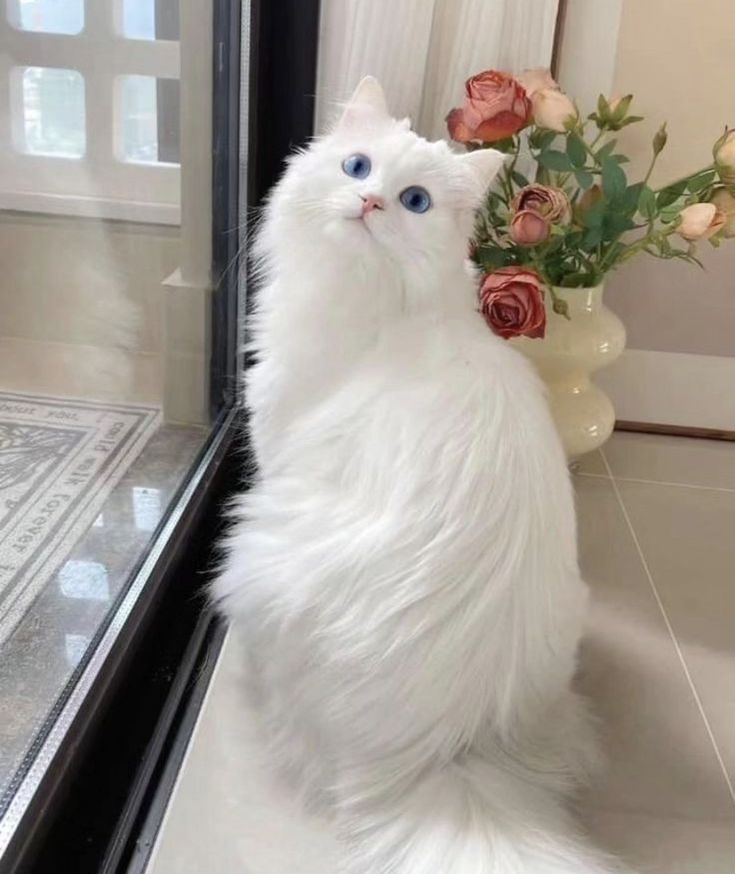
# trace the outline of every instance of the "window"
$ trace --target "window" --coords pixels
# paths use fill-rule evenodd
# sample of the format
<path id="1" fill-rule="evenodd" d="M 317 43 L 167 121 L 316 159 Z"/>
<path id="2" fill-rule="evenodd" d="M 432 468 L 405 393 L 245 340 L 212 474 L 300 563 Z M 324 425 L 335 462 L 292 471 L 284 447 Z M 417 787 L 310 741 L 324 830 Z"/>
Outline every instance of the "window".
<path id="1" fill-rule="evenodd" d="M 155 627 L 156 658 L 168 659 L 159 646 L 168 635 L 177 653 L 198 620 L 202 575 L 191 572 L 180 550 L 199 548 L 198 529 L 214 492 L 230 483 L 223 466 L 239 428 L 239 285 L 236 264 L 243 221 L 239 211 L 239 5 L 231 0 L 0 0 L 0 246 L 0 608 L 0 870 L 17 851 L 26 852 L 24 827 L 35 824 L 35 804 L 42 804 L 47 822 L 57 773 L 70 773 L 81 752 L 89 713 L 101 714 L 100 697 L 113 698 L 134 672 L 127 657 Z M 168 685 L 177 671 L 175 665 L 140 673 Z"/>
<path id="2" fill-rule="evenodd" d="M 27 67 L 22 70 L 21 100 L 23 111 L 21 136 L 16 137 L 16 143 L 22 152 L 33 155 L 82 158 L 86 150 L 86 132 L 84 80 L 76 70 L 41 67 Z M 15 74 L 21 73 L 21 69 L 16 67 Z"/>
<path id="3" fill-rule="evenodd" d="M 59 0 L 6 0 L 2 25 L 11 65 L 0 68 L 0 86 L 10 97 L 7 119 L 0 118 L 0 147 L 3 151 L 0 175 L 0 208 L 176 224 L 180 221 L 179 0 Z"/>

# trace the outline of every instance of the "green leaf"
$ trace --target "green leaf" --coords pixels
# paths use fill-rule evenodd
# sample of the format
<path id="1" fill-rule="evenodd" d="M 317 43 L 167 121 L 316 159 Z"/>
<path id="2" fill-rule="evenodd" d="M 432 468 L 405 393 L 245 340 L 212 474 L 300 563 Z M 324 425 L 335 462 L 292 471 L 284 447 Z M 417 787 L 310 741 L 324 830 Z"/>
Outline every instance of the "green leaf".
<path id="1" fill-rule="evenodd" d="M 638 116 L 628 116 L 624 121 L 620 122 L 619 127 L 622 128 L 632 124 L 640 122 L 644 120 L 644 117 Z"/>
<path id="2" fill-rule="evenodd" d="M 690 179 L 687 184 L 687 190 L 692 193 L 696 193 L 708 187 L 715 180 L 715 171 L 710 171 L 710 172 L 696 176 Z"/>
<path id="3" fill-rule="evenodd" d="M 525 187 L 530 184 L 528 179 L 524 175 L 514 169 L 511 174 L 512 178 L 515 183 L 521 187 Z"/>
<path id="4" fill-rule="evenodd" d="M 667 206 L 659 210 L 659 216 L 662 222 L 666 224 L 670 224 L 678 219 L 682 208 L 678 205 L 674 205 L 672 206 Z"/>
<path id="5" fill-rule="evenodd" d="M 543 151 L 549 147 L 556 137 L 557 133 L 553 131 L 538 129 L 538 128 L 529 135 L 529 143 L 532 148 L 539 149 Z"/>
<path id="6" fill-rule="evenodd" d="M 608 205 L 605 199 L 601 198 L 582 214 L 582 222 L 586 228 L 601 228 L 605 214 Z"/>
<path id="7" fill-rule="evenodd" d="M 583 142 L 577 133 L 573 133 L 568 136 L 566 150 L 567 155 L 572 165 L 576 168 L 583 168 L 586 162 L 587 153 Z"/>
<path id="8" fill-rule="evenodd" d="M 600 163 L 607 157 L 611 155 L 618 141 L 614 139 L 608 142 L 598 150 L 597 154 L 597 158 Z"/>
<path id="9" fill-rule="evenodd" d="M 622 201 L 623 206 L 626 212 L 631 215 L 637 211 L 639 200 L 644 184 L 643 182 L 638 182 L 628 187 L 624 194 Z"/>
<path id="10" fill-rule="evenodd" d="M 612 240 L 617 238 L 627 231 L 635 228 L 635 223 L 629 216 L 619 213 L 609 213 L 605 218 L 603 226 L 603 238 L 607 240 Z"/>
<path id="11" fill-rule="evenodd" d="M 590 274 L 586 271 L 578 271 L 573 273 L 565 274 L 562 278 L 560 284 L 563 287 L 584 287 L 589 284 Z"/>
<path id="12" fill-rule="evenodd" d="M 599 227 L 594 227 L 589 229 L 584 235 L 581 242 L 581 248 L 587 251 L 590 251 L 597 247 L 602 241 L 603 237 L 603 231 L 601 226 Z"/>
<path id="13" fill-rule="evenodd" d="M 477 254 L 477 258 L 485 271 L 491 272 L 512 262 L 512 254 L 507 250 L 491 245 L 484 245 L 479 247 Z"/>
<path id="14" fill-rule="evenodd" d="M 630 159 L 626 156 L 621 154 L 614 154 L 610 156 L 610 157 L 619 164 L 629 163 Z"/>
<path id="15" fill-rule="evenodd" d="M 618 163 L 609 156 L 602 161 L 602 185 L 604 193 L 609 200 L 614 200 L 621 197 L 624 193 L 626 189 L 627 180 L 624 172 Z"/>
<path id="16" fill-rule="evenodd" d="M 656 198 L 654 193 L 650 187 L 646 185 L 642 188 L 638 203 L 639 212 L 649 220 L 655 218 L 657 209 L 656 206 Z"/>
<path id="17" fill-rule="evenodd" d="M 682 196 L 686 190 L 687 185 L 689 180 L 685 180 L 663 189 L 659 193 L 657 197 L 657 204 L 660 210 L 672 204 Z"/>
<path id="18" fill-rule="evenodd" d="M 560 151 L 550 149 L 542 152 L 539 156 L 539 162 L 548 169 L 559 172 L 567 172 L 572 170 L 572 165 L 567 155 Z"/>
<path id="19" fill-rule="evenodd" d="M 584 190 L 590 189 L 594 182 L 594 178 L 592 174 L 583 169 L 575 169 L 574 173 L 578 186 Z"/>

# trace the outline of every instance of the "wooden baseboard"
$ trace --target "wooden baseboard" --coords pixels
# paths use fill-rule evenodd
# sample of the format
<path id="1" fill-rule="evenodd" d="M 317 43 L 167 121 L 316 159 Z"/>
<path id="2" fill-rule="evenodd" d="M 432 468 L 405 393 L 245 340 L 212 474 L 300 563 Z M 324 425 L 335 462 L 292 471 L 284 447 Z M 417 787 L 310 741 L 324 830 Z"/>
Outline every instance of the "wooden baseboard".
<path id="1" fill-rule="evenodd" d="M 620 431 L 654 434 L 690 438 L 706 439 L 735 442 L 735 431 L 706 428 L 638 422 L 622 420 L 616 420 L 615 430 Z"/>

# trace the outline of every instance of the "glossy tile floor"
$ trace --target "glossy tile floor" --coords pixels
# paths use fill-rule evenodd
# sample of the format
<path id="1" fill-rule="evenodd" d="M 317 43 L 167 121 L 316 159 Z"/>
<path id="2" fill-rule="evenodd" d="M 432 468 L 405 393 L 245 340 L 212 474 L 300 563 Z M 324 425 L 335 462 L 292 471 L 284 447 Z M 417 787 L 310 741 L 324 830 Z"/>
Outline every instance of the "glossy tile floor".
<path id="1" fill-rule="evenodd" d="M 594 593 L 589 628 L 582 650 L 580 681 L 604 721 L 610 763 L 606 779 L 582 800 L 583 819 L 599 843 L 628 861 L 635 871 L 650 874 L 733 874 L 735 864 L 735 444 L 617 433 L 603 451 L 585 459 L 576 472 L 582 567 Z M 297 818 L 289 799 L 283 799 L 251 756 L 254 747 L 240 702 L 234 641 L 228 640 L 162 828 L 149 870 L 157 874 L 240 874 L 329 874 L 334 860 L 332 840 L 318 824 Z"/>
<path id="2" fill-rule="evenodd" d="M 161 518 L 206 439 L 207 429 L 196 426 L 163 425 L 156 431 L 110 493 L 92 525 L 80 537 L 57 572 L 52 575 L 0 649 L 0 806 L 9 799 L 26 753 L 42 731 L 51 709 L 74 677 L 77 668 L 120 595 Z"/>

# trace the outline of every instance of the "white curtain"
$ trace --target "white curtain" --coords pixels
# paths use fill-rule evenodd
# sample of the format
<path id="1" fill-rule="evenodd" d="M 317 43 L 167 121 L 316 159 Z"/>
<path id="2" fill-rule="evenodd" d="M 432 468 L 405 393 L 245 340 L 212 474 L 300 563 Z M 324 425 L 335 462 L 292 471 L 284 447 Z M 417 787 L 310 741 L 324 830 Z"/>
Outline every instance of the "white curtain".
<path id="1" fill-rule="evenodd" d="M 316 130 L 323 131 L 363 75 L 374 74 L 385 88 L 391 109 L 396 116 L 410 116 L 419 132 L 432 139 L 445 135 L 444 118 L 449 110 L 461 102 L 463 81 L 473 73 L 490 67 L 512 72 L 535 66 L 548 66 L 551 59 L 558 0 L 322 0 L 316 110 Z"/>

